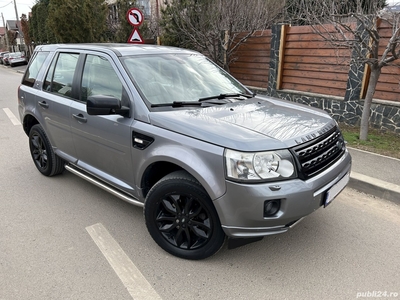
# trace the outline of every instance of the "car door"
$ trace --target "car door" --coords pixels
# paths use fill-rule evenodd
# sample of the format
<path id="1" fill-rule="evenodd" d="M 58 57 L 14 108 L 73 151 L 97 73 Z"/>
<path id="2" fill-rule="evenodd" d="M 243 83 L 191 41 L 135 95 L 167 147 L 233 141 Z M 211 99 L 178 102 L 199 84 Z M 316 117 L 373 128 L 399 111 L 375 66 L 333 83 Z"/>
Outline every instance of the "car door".
<path id="1" fill-rule="evenodd" d="M 131 153 L 131 142 L 132 138 L 131 127 L 134 119 L 118 115 L 97 116 L 89 115 L 86 111 L 86 101 L 88 96 L 95 95 L 104 95 L 113 96 L 123 102 L 125 106 L 130 106 L 130 102 L 124 86 L 123 81 L 110 57 L 103 55 L 87 54 L 83 66 L 82 77 L 80 83 L 80 95 L 79 100 L 74 101 L 71 105 L 71 130 L 78 159 L 77 165 L 91 173 L 107 181 L 113 185 L 122 189 L 129 193 L 133 192 L 133 175 Z"/>
<path id="2" fill-rule="evenodd" d="M 76 156 L 75 148 L 73 142 L 70 125 L 70 106 L 73 101 L 72 90 L 72 85 L 79 57 L 79 53 L 72 53 L 62 52 L 55 56 L 48 70 L 44 81 L 42 90 L 37 92 L 36 98 L 37 100 L 37 110 L 42 115 L 41 119 L 45 121 L 44 127 L 49 138 L 58 155 L 71 161 L 73 161 Z"/>

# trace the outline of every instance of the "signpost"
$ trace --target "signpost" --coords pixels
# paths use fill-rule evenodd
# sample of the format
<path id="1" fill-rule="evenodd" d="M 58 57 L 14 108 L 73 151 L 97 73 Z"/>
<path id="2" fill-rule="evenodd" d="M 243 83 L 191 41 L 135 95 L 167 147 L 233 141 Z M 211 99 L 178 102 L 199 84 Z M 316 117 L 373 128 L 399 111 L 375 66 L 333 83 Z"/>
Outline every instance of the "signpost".
<path id="1" fill-rule="evenodd" d="M 132 8 L 128 10 L 126 17 L 129 23 L 134 27 L 132 32 L 127 42 L 129 43 L 138 44 L 142 44 L 145 42 L 140 34 L 138 27 L 143 23 L 144 18 L 142 13 L 139 9 L 135 8 Z"/>

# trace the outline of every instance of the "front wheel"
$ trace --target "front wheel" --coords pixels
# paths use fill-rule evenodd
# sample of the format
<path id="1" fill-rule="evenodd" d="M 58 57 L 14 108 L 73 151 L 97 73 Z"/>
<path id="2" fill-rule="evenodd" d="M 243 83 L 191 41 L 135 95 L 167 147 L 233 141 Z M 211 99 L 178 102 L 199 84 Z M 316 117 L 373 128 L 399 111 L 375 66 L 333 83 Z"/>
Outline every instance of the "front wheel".
<path id="1" fill-rule="evenodd" d="M 185 171 L 177 171 L 166 176 L 154 185 L 147 195 L 145 203 L 144 212 L 147 227 L 150 234 L 158 245 L 166 251 L 175 256 L 183 258 L 196 260 L 206 258 L 214 254 L 223 246 L 225 239 L 225 235 L 222 229 L 216 210 L 212 203 L 210 198 L 200 183 Z"/>
<path id="2" fill-rule="evenodd" d="M 31 128 L 29 135 L 29 144 L 31 155 L 36 167 L 43 175 L 48 176 L 53 176 L 62 173 L 64 169 L 64 161 L 54 153 L 53 149 L 42 127 L 38 123 Z"/>

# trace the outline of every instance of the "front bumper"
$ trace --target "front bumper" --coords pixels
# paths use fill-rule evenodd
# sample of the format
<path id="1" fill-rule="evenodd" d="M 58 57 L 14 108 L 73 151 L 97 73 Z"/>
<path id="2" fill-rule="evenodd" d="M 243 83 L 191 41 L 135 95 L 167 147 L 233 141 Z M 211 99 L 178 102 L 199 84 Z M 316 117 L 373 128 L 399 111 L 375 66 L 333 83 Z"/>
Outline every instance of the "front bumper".
<path id="1" fill-rule="evenodd" d="M 345 154 L 333 165 L 325 171 L 310 179 L 305 181 L 298 179 L 287 181 L 257 184 L 242 184 L 229 181 L 226 181 L 227 191 L 223 196 L 215 200 L 214 203 L 217 211 L 224 231 L 227 236 L 233 238 L 245 238 L 258 237 L 285 232 L 292 227 L 304 217 L 310 214 L 319 208 L 324 205 L 325 194 L 329 189 L 343 178 L 351 169 L 351 157 L 347 150 Z M 264 217 L 264 202 L 268 200 L 273 200 L 278 199 L 282 202 L 279 210 L 273 217 Z"/>

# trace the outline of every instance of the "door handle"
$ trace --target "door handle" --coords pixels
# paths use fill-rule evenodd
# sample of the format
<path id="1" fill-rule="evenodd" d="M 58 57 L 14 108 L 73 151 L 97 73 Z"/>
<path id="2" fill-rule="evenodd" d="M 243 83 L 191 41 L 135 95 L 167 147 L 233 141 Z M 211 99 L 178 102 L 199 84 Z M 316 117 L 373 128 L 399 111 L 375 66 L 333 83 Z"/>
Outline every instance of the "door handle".
<path id="1" fill-rule="evenodd" d="M 81 114 L 75 115 L 77 114 L 73 114 L 73 117 L 78 120 L 78 121 L 82 123 L 86 123 L 87 122 L 87 118 L 85 117 Z"/>
<path id="2" fill-rule="evenodd" d="M 42 101 L 38 102 L 39 105 L 44 108 L 49 108 L 49 103 L 48 105 L 45 101 Z"/>

